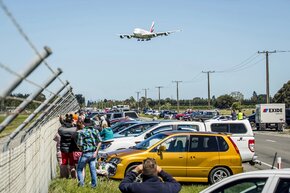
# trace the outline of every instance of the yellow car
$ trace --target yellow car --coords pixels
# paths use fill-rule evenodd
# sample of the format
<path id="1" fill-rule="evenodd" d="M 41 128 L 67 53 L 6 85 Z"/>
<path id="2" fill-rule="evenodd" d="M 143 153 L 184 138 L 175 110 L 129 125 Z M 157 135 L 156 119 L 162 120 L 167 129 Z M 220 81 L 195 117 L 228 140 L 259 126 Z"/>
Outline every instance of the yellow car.
<path id="1" fill-rule="evenodd" d="M 222 179 L 231 175 L 243 172 L 242 161 L 238 148 L 231 139 L 229 135 L 216 133 L 194 132 L 166 132 L 157 134 L 145 140 L 133 147 L 128 149 L 116 151 L 108 153 L 106 158 L 110 177 L 114 179 L 123 179 L 126 173 L 127 172 L 133 170 L 137 165 L 141 164 L 143 160 L 149 157 L 154 158 L 162 169 L 172 175 L 178 182 L 207 182 L 214 183 Z"/>

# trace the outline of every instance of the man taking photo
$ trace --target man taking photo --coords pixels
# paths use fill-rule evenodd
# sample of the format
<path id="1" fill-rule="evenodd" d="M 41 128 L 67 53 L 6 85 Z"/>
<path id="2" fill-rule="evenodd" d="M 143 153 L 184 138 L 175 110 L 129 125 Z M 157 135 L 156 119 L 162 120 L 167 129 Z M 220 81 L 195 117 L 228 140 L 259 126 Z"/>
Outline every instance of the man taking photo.
<path id="1" fill-rule="evenodd" d="M 161 167 L 157 165 L 156 160 L 152 158 L 148 158 L 143 161 L 143 164 L 138 165 L 135 169 L 127 173 L 125 177 L 121 182 L 119 186 L 120 191 L 123 193 L 178 193 L 181 189 L 181 185 L 170 175 L 161 169 Z M 140 174 L 142 174 L 143 180 L 141 183 L 135 182 L 136 177 Z"/>

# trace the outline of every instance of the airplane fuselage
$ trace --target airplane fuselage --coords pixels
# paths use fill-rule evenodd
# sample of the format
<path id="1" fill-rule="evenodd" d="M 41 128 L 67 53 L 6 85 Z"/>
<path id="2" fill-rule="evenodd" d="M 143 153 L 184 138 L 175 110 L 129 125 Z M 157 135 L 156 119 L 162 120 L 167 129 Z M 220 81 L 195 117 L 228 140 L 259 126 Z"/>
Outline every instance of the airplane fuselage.
<path id="1" fill-rule="evenodd" d="M 154 33 L 152 33 L 146 30 L 139 28 L 135 28 L 133 32 L 133 33 L 136 38 L 141 38 L 139 39 L 145 38 L 143 39 L 152 38 L 154 35 Z"/>

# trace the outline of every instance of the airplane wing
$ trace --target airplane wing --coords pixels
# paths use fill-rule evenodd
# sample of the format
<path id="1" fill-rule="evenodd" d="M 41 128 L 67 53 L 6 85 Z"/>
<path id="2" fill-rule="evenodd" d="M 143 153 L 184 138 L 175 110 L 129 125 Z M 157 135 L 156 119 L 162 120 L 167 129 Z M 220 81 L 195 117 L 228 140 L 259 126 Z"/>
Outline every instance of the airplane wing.
<path id="1" fill-rule="evenodd" d="M 126 38 L 130 39 L 135 35 L 127 34 L 117 34 L 121 39 Z"/>
<path id="2" fill-rule="evenodd" d="M 183 30 L 173 30 L 173 31 L 159 32 L 155 33 L 157 37 L 158 36 L 168 36 L 169 34 L 182 31 Z"/>

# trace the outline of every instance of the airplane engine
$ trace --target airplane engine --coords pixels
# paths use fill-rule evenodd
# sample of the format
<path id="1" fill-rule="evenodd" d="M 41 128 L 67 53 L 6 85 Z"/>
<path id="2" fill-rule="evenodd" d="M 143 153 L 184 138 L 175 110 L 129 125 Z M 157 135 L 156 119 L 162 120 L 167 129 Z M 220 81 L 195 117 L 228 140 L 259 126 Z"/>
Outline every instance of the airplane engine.
<path id="1" fill-rule="evenodd" d="M 157 34 L 153 34 L 153 37 L 157 37 Z"/>
<path id="2" fill-rule="evenodd" d="M 165 36 L 168 36 L 170 34 L 167 32 L 166 31 Z"/>
<path id="3" fill-rule="evenodd" d="M 123 39 L 125 37 L 122 35 L 120 35 L 120 38 Z"/>
<path id="4" fill-rule="evenodd" d="M 127 36 L 128 40 L 129 39 L 133 38 L 131 36 Z"/>

